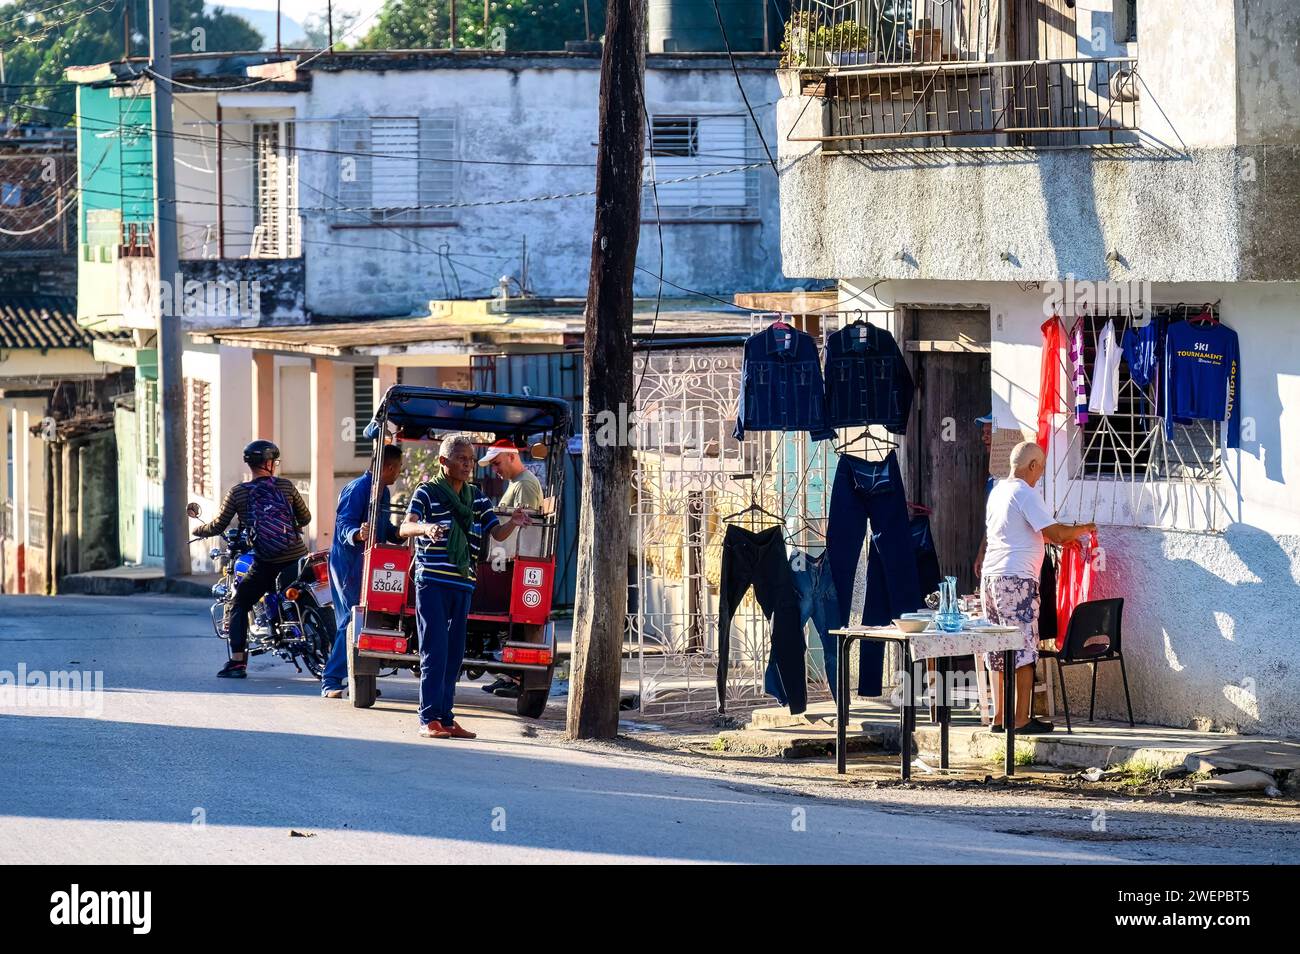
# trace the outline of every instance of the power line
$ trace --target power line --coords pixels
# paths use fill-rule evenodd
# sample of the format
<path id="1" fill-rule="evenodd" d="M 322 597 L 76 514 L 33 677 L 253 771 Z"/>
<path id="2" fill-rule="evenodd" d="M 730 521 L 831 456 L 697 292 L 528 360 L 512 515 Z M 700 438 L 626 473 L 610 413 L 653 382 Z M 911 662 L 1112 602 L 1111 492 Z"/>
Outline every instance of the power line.
<path id="1" fill-rule="evenodd" d="M 205 92 L 223 92 L 244 90 L 274 81 L 275 77 L 267 77 L 244 84 L 226 87 L 203 86 L 185 83 L 172 78 L 158 75 L 151 68 L 147 67 L 142 71 L 156 80 L 162 81 L 175 88 L 187 89 Z M 349 35 L 362 25 L 387 9 L 387 1 L 369 15 L 354 22 L 343 35 L 336 39 L 335 43 Z M 328 45 L 304 60 L 296 61 L 296 67 L 301 68 L 333 50 L 333 45 Z"/>
<path id="2" fill-rule="evenodd" d="M 719 5 L 718 0 L 712 0 L 715 13 L 733 75 L 738 89 L 751 118 L 773 171 L 779 178 L 779 170 L 767 144 L 766 139 L 750 104 L 738 72 L 733 51 L 730 46 Z"/>
<path id="3" fill-rule="evenodd" d="M 298 207 L 297 212 L 341 212 L 348 213 L 429 211 L 489 207 L 589 197 L 596 195 L 594 189 L 523 197 L 515 197 L 467 202 L 426 204 L 404 206 L 366 207 L 325 206 L 311 207 Z M 668 185 L 700 180 L 762 167 L 767 163 L 761 162 L 715 170 L 690 176 L 678 177 L 658 181 L 652 180 L 653 185 Z M 256 203 L 216 202 L 177 198 L 169 201 L 175 204 L 232 208 L 260 208 Z M 150 200 L 151 196 L 131 196 L 124 193 L 112 193 L 83 187 L 81 191 L 93 194 L 116 195 L 125 200 L 143 201 Z"/>

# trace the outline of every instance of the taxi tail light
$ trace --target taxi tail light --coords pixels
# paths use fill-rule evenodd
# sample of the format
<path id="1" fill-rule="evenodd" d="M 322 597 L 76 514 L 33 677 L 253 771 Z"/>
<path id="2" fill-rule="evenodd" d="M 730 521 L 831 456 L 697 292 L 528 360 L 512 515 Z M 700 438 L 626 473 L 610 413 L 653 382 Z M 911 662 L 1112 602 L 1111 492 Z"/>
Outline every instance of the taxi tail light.
<path id="1" fill-rule="evenodd" d="M 362 650 L 396 653 L 407 653 L 408 640 L 404 637 L 384 636 L 362 633 L 357 642 L 357 649 Z"/>
<path id="2" fill-rule="evenodd" d="M 542 646 L 530 646 L 526 647 L 507 645 L 502 652 L 502 662 L 507 663 L 533 665 L 551 665 L 553 658 L 552 650 L 548 647 Z"/>

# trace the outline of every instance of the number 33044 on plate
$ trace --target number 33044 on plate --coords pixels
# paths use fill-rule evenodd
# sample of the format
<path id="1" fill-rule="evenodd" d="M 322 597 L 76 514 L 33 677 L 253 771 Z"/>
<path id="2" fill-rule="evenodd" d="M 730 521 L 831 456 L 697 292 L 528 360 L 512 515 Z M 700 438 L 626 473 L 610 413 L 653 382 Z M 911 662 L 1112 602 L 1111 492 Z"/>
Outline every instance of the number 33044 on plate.
<path id="1" fill-rule="evenodd" d="M 382 569 L 376 569 L 372 573 L 371 591 L 383 593 L 400 593 L 404 591 L 404 574 L 394 570 Z"/>

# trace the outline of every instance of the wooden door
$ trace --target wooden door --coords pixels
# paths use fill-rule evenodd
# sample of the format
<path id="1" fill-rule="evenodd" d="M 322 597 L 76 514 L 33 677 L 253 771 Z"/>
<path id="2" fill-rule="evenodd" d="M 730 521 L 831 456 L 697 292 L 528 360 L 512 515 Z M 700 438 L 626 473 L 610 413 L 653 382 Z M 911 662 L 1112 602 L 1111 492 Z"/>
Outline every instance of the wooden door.
<path id="1" fill-rule="evenodd" d="M 932 509 L 930 522 L 942 574 L 957 576 L 961 593 L 975 592 L 977 584 L 972 567 L 984 529 L 984 506 L 988 461 L 981 428 L 973 419 L 988 411 L 990 402 L 990 356 L 981 350 L 957 351 L 932 350 L 912 353 L 917 390 L 914 417 L 907 441 L 909 500 Z"/>
<path id="2" fill-rule="evenodd" d="M 1079 57 L 1075 0 L 1008 0 L 1007 6 L 1010 22 L 1010 59 L 1014 61 L 1040 61 L 1033 64 L 1011 67 L 1007 82 L 1013 89 L 1007 125 L 1014 128 L 1056 128 L 1076 124 L 1070 119 L 1076 111 L 1075 77 L 1079 66 L 1059 62 Z M 1013 137 L 1016 143 L 1031 146 L 1070 145 L 1080 141 L 1077 133 L 1032 132 Z"/>

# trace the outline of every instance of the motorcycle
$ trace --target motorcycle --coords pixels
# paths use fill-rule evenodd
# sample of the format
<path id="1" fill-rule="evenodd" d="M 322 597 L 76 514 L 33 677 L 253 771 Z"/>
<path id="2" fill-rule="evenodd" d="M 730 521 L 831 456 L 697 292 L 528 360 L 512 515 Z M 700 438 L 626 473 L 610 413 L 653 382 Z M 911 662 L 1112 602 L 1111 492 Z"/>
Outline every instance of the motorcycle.
<path id="1" fill-rule="evenodd" d="M 301 672 L 300 658 L 314 677 L 320 678 L 330 654 L 336 632 L 336 625 L 330 600 L 327 551 L 305 555 L 299 562 L 293 581 L 287 585 L 278 585 L 257 603 L 251 613 L 247 650 L 249 657 L 272 652 Z M 233 602 L 237 588 L 253 567 L 254 553 L 248 535 L 241 527 L 230 527 L 220 535 L 226 547 L 213 547 L 209 554 L 216 564 L 222 577 L 212 587 L 213 602 L 210 611 L 216 635 L 225 641 L 229 638 L 225 628 L 226 607 Z"/>

